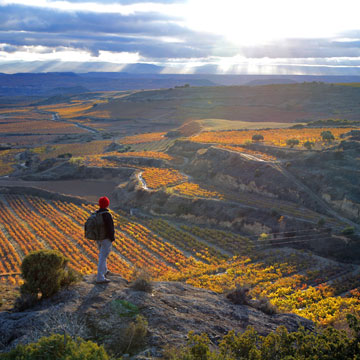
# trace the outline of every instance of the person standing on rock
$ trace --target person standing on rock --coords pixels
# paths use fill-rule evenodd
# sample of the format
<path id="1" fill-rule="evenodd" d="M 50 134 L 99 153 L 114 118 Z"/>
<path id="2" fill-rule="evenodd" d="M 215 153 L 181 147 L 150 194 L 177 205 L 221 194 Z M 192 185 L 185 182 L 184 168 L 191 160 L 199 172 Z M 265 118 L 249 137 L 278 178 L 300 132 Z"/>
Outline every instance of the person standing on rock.
<path id="1" fill-rule="evenodd" d="M 103 240 L 97 240 L 98 247 L 99 251 L 99 256 L 97 274 L 96 283 L 98 284 L 107 283 L 111 281 L 105 277 L 110 274 L 110 272 L 107 267 L 107 258 L 111 251 L 112 243 L 115 239 L 115 234 L 113 218 L 111 214 L 108 209 L 110 202 L 107 197 L 104 196 L 99 198 L 99 208 L 96 212 L 97 216 L 101 215 L 102 221 L 99 221 L 99 231 L 100 235 L 99 238 Z"/>

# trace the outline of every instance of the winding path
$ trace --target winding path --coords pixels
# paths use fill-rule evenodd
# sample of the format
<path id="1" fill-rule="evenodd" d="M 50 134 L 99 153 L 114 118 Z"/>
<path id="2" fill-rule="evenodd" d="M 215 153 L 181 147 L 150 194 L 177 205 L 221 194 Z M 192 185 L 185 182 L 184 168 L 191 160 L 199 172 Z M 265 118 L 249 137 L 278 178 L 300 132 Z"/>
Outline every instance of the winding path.
<path id="1" fill-rule="evenodd" d="M 139 172 L 137 175 L 138 180 L 141 182 L 142 186 L 143 189 L 149 191 L 147 190 L 152 190 L 148 188 L 146 183 L 142 176 L 142 172 Z"/>

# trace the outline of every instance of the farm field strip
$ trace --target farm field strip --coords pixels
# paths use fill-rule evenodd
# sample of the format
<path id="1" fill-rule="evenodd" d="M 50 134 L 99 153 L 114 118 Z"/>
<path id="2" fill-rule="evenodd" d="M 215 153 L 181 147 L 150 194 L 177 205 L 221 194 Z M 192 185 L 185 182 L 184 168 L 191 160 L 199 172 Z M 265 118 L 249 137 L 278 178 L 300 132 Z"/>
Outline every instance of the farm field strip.
<path id="1" fill-rule="evenodd" d="M 87 166 L 102 167 L 118 167 L 120 162 L 117 162 L 123 158 L 141 157 L 144 158 L 158 159 L 167 160 L 172 160 L 173 158 L 165 153 L 161 152 L 149 151 L 139 151 L 137 152 L 124 152 L 126 153 L 113 152 L 103 153 L 91 155 L 86 155 L 83 161 Z"/>
<path id="2" fill-rule="evenodd" d="M 12 195 L 13 196 L 8 195 L 7 200 L 10 206 L 21 219 L 27 222 L 37 235 L 49 244 L 52 249 L 61 251 L 64 255 L 70 259 L 70 266 L 83 273 L 87 273 L 92 272 L 95 268 L 95 264 L 88 260 L 71 240 L 72 239 L 67 238 L 58 230 L 49 223 L 45 218 L 41 217 L 34 211 L 30 207 L 25 204 L 21 197 Z M 38 246 L 33 250 L 39 250 Z"/>
<path id="3" fill-rule="evenodd" d="M 113 212 L 114 223 L 117 233 L 123 234 L 128 240 L 129 244 L 133 243 L 138 248 L 138 252 L 143 252 L 152 254 L 151 257 L 155 257 L 155 259 L 159 259 L 155 263 L 160 260 L 164 264 L 168 263 L 171 267 L 180 267 L 183 263 L 187 262 L 187 257 L 178 249 L 163 239 L 159 237 L 147 228 L 138 222 L 131 221 L 123 215 Z M 94 205 L 89 204 L 82 206 L 92 212 L 95 208 Z M 168 264 L 163 270 L 170 270 Z"/>
<path id="4" fill-rule="evenodd" d="M 224 198 L 222 194 L 218 193 L 217 191 L 213 191 L 207 190 L 199 186 L 198 184 L 189 182 L 186 181 L 178 185 L 172 186 L 173 187 L 168 187 L 167 191 L 172 192 L 178 193 L 185 196 L 192 197 L 211 198 L 218 199 L 222 199 Z"/>
<path id="5" fill-rule="evenodd" d="M 45 217 L 53 222 L 56 226 L 61 231 L 76 242 L 81 251 L 86 257 L 91 259 L 92 263 L 95 265 L 97 264 L 98 254 L 97 246 L 96 242 L 85 239 L 83 235 L 83 228 L 77 224 L 68 217 L 61 213 L 43 199 L 27 196 L 26 199 L 31 205 Z M 129 268 L 128 264 L 115 253 L 111 253 L 109 260 L 111 261 L 111 266 L 109 265 L 114 271 L 124 274 Z"/>
<path id="6" fill-rule="evenodd" d="M 123 144 L 139 144 L 153 142 L 158 141 L 164 139 L 165 132 L 159 132 L 155 133 L 148 133 L 130 136 L 125 137 L 118 140 Z"/>
<path id="7" fill-rule="evenodd" d="M 164 152 L 168 148 L 174 143 L 174 139 L 168 138 L 164 138 L 161 140 L 155 141 L 148 143 L 143 143 L 131 144 L 131 148 L 135 151 L 159 151 Z M 119 142 L 121 142 L 121 139 L 119 139 Z"/>
<path id="8" fill-rule="evenodd" d="M 152 273 L 158 272 L 157 268 L 164 269 L 164 264 L 155 259 L 152 255 L 142 248 L 131 239 L 125 236 L 124 234 L 117 232 L 116 236 L 116 240 L 113 244 L 114 248 L 129 262 L 134 265 L 141 268 L 147 268 L 151 273 L 151 269 L 153 266 L 156 271 Z M 95 210 L 95 205 L 87 205 L 88 210 L 83 210 L 85 209 L 72 203 L 63 202 L 55 201 L 55 206 L 65 213 L 69 215 L 76 223 L 81 224 L 85 223 L 86 220 L 90 213 Z"/>
<path id="9" fill-rule="evenodd" d="M 193 235 L 205 240 L 209 243 L 222 248 L 229 251 L 235 255 L 241 255 L 240 251 L 248 254 L 252 252 L 254 245 L 254 243 L 249 239 L 233 233 L 220 230 L 211 229 L 207 228 L 202 228 L 197 226 L 193 226 L 181 225 L 180 227 L 183 231 L 188 232 Z"/>
<path id="10" fill-rule="evenodd" d="M 177 273 L 168 274 L 168 280 L 185 281 L 189 284 L 218 292 L 222 292 L 234 289 L 237 285 L 250 287 L 251 295 L 255 297 L 265 296 L 283 312 L 292 312 L 310 319 L 321 325 L 326 325 L 340 318 L 344 312 L 354 312 L 360 315 L 360 298 L 355 287 L 357 283 L 351 284 L 351 277 L 349 277 L 349 283 L 351 290 L 348 297 L 335 296 L 340 290 L 334 286 L 324 283 L 324 279 L 334 277 L 349 270 L 346 265 L 326 265 L 318 266 L 316 258 L 296 251 L 290 254 L 285 251 L 279 250 L 257 258 L 235 257 L 225 264 L 204 264 L 200 267 L 193 267 Z"/>
<path id="11" fill-rule="evenodd" d="M 34 148 L 33 151 L 38 154 L 41 160 L 44 160 L 50 158 L 56 157 L 60 155 L 70 153 L 74 157 L 82 157 L 86 155 L 101 154 L 104 152 L 105 147 L 109 145 L 112 142 L 109 140 L 98 140 L 85 143 L 78 143 L 62 144 L 54 145 L 49 148 L 45 146 L 39 147 Z"/>
<path id="12" fill-rule="evenodd" d="M 21 259 L 15 249 L 12 245 L 8 240 L 2 231 L 0 229 L 0 260 L 1 258 L 0 265 L 0 273 L 2 274 L 6 273 L 19 272 L 20 270 Z"/>
<path id="13" fill-rule="evenodd" d="M 94 105 L 100 104 L 105 102 L 105 100 L 101 100 L 93 101 L 88 100 L 86 101 L 77 101 L 69 104 L 67 103 L 52 105 L 44 105 L 39 107 L 40 110 L 51 112 L 56 112 L 62 117 L 71 119 L 76 117 L 88 115 L 87 114 L 88 111 L 94 109 Z M 101 114 L 101 118 L 103 114 L 96 110 L 92 111 L 97 114 Z"/>
<path id="14" fill-rule="evenodd" d="M 44 245 L 38 240 L 36 236 L 25 227 L 21 224 L 15 216 L 18 215 L 14 210 L 14 215 L 2 200 L 0 203 L 2 210 L 0 213 L 0 219 L 4 227 L 10 236 L 13 241 L 18 245 L 20 250 L 23 253 L 18 255 L 21 257 L 24 256 L 31 252 L 39 249 L 44 248 Z"/>
<path id="15" fill-rule="evenodd" d="M 79 128 L 72 124 L 65 122 L 56 122 L 49 120 L 32 120 L 24 121 L 23 120 L 7 124 L 1 124 L 0 130 L 0 134 L 16 133 L 17 134 L 37 134 L 35 135 L 44 134 L 66 134 L 73 133 L 71 134 L 79 133 L 83 133 L 86 131 Z"/>
<path id="16" fill-rule="evenodd" d="M 180 183 L 186 181 L 186 177 L 177 170 L 173 169 L 163 168 L 147 167 L 143 169 L 141 175 L 145 182 L 147 187 L 151 189 L 159 189 L 166 186 L 175 185 Z"/>
<path id="17" fill-rule="evenodd" d="M 31 207 L 34 212 L 41 214 L 45 218 L 50 221 L 53 226 L 57 228 L 63 233 L 70 238 L 74 239 L 78 244 L 82 248 L 79 250 L 84 250 L 86 255 L 96 262 L 97 255 L 97 251 L 95 243 L 87 243 L 83 242 L 81 234 L 82 228 L 73 222 L 68 219 L 67 217 L 60 213 L 53 207 L 44 200 L 39 198 L 35 198 L 31 196 L 26 196 L 25 198 L 27 202 Z"/>
<path id="18" fill-rule="evenodd" d="M 142 225 L 136 218 L 129 218 L 121 213 L 114 213 L 115 224 L 118 231 L 116 248 L 136 266 L 147 269 L 156 278 L 167 280 L 180 280 L 196 286 L 219 292 L 227 291 L 238 285 L 249 285 L 252 296 L 265 296 L 282 311 L 292 312 L 311 319 L 321 324 L 328 324 L 340 317 L 345 310 L 360 313 L 360 297 L 356 295 L 359 284 L 358 274 L 353 272 L 353 266 L 334 263 L 326 260 L 319 261 L 317 257 L 304 252 L 286 249 L 252 252 L 250 256 L 228 258 L 188 233 L 193 232 L 202 240 L 224 248 L 251 247 L 251 241 L 231 232 L 195 227 L 184 227 L 185 232 L 160 219 L 142 220 L 146 226 Z M 96 206 L 92 204 L 77 205 L 73 203 L 39 198 L 30 196 L 4 195 L 11 209 L 7 209 L 7 204 L 2 201 L 1 219 L 6 230 L 10 229 L 10 223 L 14 228 L 14 236 L 27 252 L 32 250 L 25 247 L 31 235 L 36 239 L 34 235 L 25 231 L 29 225 L 43 241 L 48 241 L 52 248 L 60 250 L 71 259 L 71 267 L 77 269 L 82 268 L 83 272 L 94 272 L 96 267 L 94 262 L 85 263 L 90 255 L 84 256 L 85 251 L 79 251 L 78 247 L 69 248 L 72 237 L 76 242 L 76 233 L 83 234 L 81 225 Z M 0 228 L 0 255 L 10 250 L 13 255 L 11 260 L 0 262 L 1 280 L 16 283 L 20 281 L 19 276 L 10 275 L 18 270 L 21 256 L 13 249 L 5 248 L 9 242 Z M 131 275 L 131 266 L 124 261 L 121 269 L 112 265 L 120 259 L 114 255 L 109 261 L 109 268 L 128 279 Z M 182 248 L 195 257 L 187 257 L 180 249 Z M 28 225 L 24 227 L 15 216 L 16 215 Z M 16 231 L 24 231 L 21 239 Z M 341 297 L 335 295 L 345 292 L 347 296 Z M 170 239 L 179 249 L 165 240 Z M 89 244 L 95 251 L 95 244 Z"/>
<path id="19" fill-rule="evenodd" d="M 227 145 L 243 145 L 248 141 L 252 142 L 252 136 L 261 134 L 264 138 L 264 143 L 282 147 L 287 146 L 286 141 L 291 138 L 299 140 L 299 144 L 302 145 L 307 141 L 315 143 L 323 143 L 321 133 L 325 131 L 331 131 L 335 138 L 335 140 L 339 140 L 341 135 L 349 132 L 352 130 L 356 130 L 356 128 L 329 128 L 314 128 L 292 129 L 280 129 L 258 130 L 223 131 L 203 132 L 190 138 L 191 141 L 203 143 L 209 143 Z"/>
<path id="20" fill-rule="evenodd" d="M 119 229 L 123 232 L 132 237 L 141 244 L 147 248 L 173 266 L 179 267 L 187 261 L 187 257 L 178 249 L 163 239 L 159 237 L 153 233 L 143 225 L 137 222 L 133 222 L 115 213 L 115 221 L 117 221 Z"/>
<path id="21" fill-rule="evenodd" d="M 201 242 L 197 240 L 192 236 L 182 231 L 171 225 L 164 220 L 160 219 L 150 219 L 152 220 L 145 221 L 145 225 L 158 234 L 162 237 L 168 239 L 178 247 L 189 253 L 197 259 L 210 263 L 217 262 L 226 257 L 219 252 L 215 249 L 207 246 Z"/>
<path id="22" fill-rule="evenodd" d="M 162 273 L 170 269 L 169 265 L 172 266 L 180 259 L 187 260 L 176 248 L 172 248 L 158 241 L 150 231 L 138 224 L 129 222 L 117 214 L 113 213 L 115 227 L 117 231 L 114 246 L 127 259 L 136 266 L 147 269 L 155 275 Z M 84 223 L 90 212 L 96 210 L 95 206 L 91 204 L 87 205 L 84 204 L 82 208 L 78 207 L 73 214 L 77 214 L 76 221 Z M 77 206 L 69 203 L 59 202 L 59 206 L 65 211 L 74 209 Z"/>

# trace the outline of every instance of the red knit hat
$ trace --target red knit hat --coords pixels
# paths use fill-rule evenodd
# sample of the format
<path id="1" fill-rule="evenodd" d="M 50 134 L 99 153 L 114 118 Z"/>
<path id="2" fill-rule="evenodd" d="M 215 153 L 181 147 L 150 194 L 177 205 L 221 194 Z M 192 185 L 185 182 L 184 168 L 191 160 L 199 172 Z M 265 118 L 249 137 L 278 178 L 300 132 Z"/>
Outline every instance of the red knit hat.
<path id="1" fill-rule="evenodd" d="M 110 201 L 105 195 L 104 197 L 100 197 L 99 200 L 99 206 L 100 208 L 104 208 L 104 209 L 108 207 L 110 203 Z"/>

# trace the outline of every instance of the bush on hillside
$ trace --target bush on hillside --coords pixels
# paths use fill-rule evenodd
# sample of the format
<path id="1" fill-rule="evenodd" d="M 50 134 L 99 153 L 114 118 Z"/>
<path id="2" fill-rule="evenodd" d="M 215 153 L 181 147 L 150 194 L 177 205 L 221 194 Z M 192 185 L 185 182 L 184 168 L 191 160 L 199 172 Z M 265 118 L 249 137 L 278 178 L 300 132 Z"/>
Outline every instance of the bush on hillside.
<path id="1" fill-rule="evenodd" d="M 196 335 L 192 332 L 189 333 L 189 340 L 185 347 L 178 349 L 167 350 L 164 357 L 171 360 L 236 360 L 241 359 L 264 360 L 294 360 L 299 359 L 316 360 L 320 359 L 337 360 L 352 360 L 359 359 L 360 339 L 360 324 L 359 319 L 351 315 L 347 316 L 348 323 L 352 331 L 352 335 L 348 336 L 344 330 L 337 330 L 331 327 L 325 329 L 321 331 L 315 332 L 301 328 L 296 332 L 290 333 L 284 326 L 280 326 L 276 331 L 270 333 L 266 336 L 261 336 L 250 326 L 244 333 L 236 334 L 233 330 L 224 336 L 220 343 L 218 348 L 213 351 L 210 347 L 210 340 L 206 334 Z"/>
<path id="2" fill-rule="evenodd" d="M 70 336 L 66 335 L 55 334 L 51 336 L 41 338 L 38 342 L 25 345 L 18 345 L 16 348 L 9 352 L 1 355 L 1 359 L 8 360 L 16 360 L 20 359 L 33 360 L 45 359 L 58 360 L 108 360 L 109 358 L 104 348 L 91 341 L 85 341 L 80 338 L 73 340 Z"/>
<path id="3" fill-rule="evenodd" d="M 346 235 L 350 235 L 354 234 L 355 230 L 356 229 L 352 226 L 348 226 L 344 228 L 341 232 L 341 234 Z"/>
<path id="4" fill-rule="evenodd" d="M 252 299 L 250 292 L 250 288 L 245 286 L 237 286 L 236 289 L 227 294 L 226 297 L 233 303 L 237 305 L 247 305 L 257 309 L 269 315 L 276 314 L 278 311 L 276 307 L 272 304 L 270 302 L 267 298 L 263 297 L 256 299 Z"/>
<path id="5" fill-rule="evenodd" d="M 272 304 L 270 302 L 266 297 L 262 297 L 252 302 L 252 306 L 257 309 L 268 315 L 273 315 L 277 313 L 278 311 L 276 307 Z"/>
<path id="6" fill-rule="evenodd" d="M 125 328 L 112 334 L 107 340 L 105 346 L 108 353 L 115 357 L 118 357 L 125 354 L 132 355 L 136 354 L 143 349 L 146 344 L 146 342 L 148 331 L 148 323 L 146 319 L 141 315 L 137 315 L 134 321 L 130 322 Z"/>
<path id="7" fill-rule="evenodd" d="M 286 140 L 286 144 L 292 148 L 296 145 L 299 145 L 299 140 L 294 138 L 290 138 L 292 139 L 288 139 Z"/>
<path id="8" fill-rule="evenodd" d="M 150 274 L 146 271 L 142 269 L 135 269 L 132 274 L 132 280 L 130 286 L 133 289 L 138 291 L 142 291 L 150 293 L 152 292 L 153 287 Z"/>
<path id="9" fill-rule="evenodd" d="M 75 282 L 79 279 L 79 275 L 72 270 L 67 268 L 68 259 L 58 252 L 51 250 L 40 250 L 28 254 L 24 259 L 21 265 L 21 271 L 24 282 L 20 289 L 21 293 L 24 297 L 29 296 L 36 297 L 37 299 L 39 292 L 42 298 L 47 298 L 58 292 L 61 288 L 69 285 Z"/>
<path id="10" fill-rule="evenodd" d="M 249 305 L 249 303 L 251 299 L 251 297 L 249 293 L 250 289 L 248 287 L 242 286 L 237 286 L 236 289 L 226 295 L 227 298 L 233 303 L 237 305 Z"/>
<path id="11" fill-rule="evenodd" d="M 252 136 L 252 140 L 255 141 L 263 141 L 264 139 L 263 135 L 259 134 L 255 134 Z"/>
<path id="12" fill-rule="evenodd" d="M 328 142 L 330 142 L 335 139 L 335 138 L 331 131 L 323 131 L 322 133 L 321 131 L 321 136 L 323 140 L 323 141 Z"/>
<path id="13" fill-rule="evenodd" d="M 303 145 L 306 149 L 311 150 L 314 145 L 315 145 L 314 142 L 309 141 L 305 141 Z"/>

